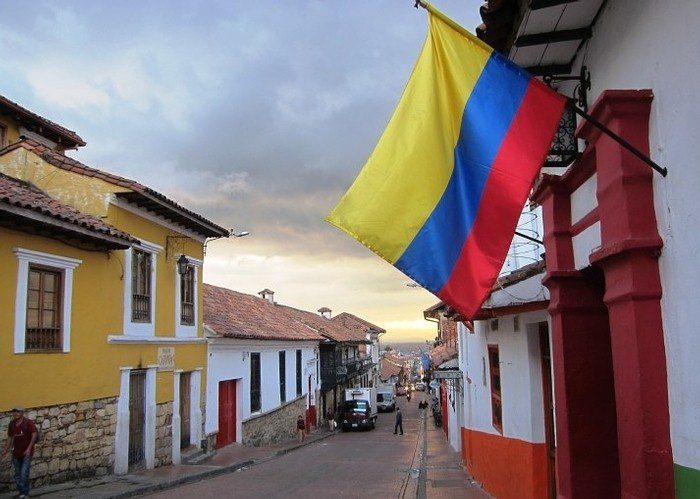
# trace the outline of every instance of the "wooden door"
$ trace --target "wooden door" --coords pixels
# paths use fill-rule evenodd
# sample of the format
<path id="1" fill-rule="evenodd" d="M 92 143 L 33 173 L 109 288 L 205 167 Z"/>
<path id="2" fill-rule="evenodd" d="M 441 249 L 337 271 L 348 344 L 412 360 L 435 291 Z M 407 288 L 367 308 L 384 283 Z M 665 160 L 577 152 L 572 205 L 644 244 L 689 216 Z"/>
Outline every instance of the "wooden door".
<path id="1" fill-rule="evenodd" d="M 129 440 L 128 461 L 130 468 L 135 468 L 140 467 L 144 459 L 145 405 L 145 385 L 146 375 L 145 371 L 132 371 L 130 375 L 129 398 Z"/>
<path id="2" fill-rule="evenodd" d="M 190 397 L 191 377 L 190 373 L 180 373 L 180 380 L 180 446 L 182 450 L 190 445 L 190 414 L 191 402 Z"/>
<path id="3" fill-rule="evenodd" d="M 556 481 L 556 453 L 554 423 L 554 414 L 553 395 L 551 369 L 551 359 L 548 327 L 548 323 L 540 323 L 539 328 L 542 380 L 544 411 L 545 437 L 547 452 L 548 488 L 548 498 L 557 498 Z"/>
<path id="4" fill-rule="evenodd" d="M 236 380 L 219 381 L 219 431 L 217 435 L 217 447 L 221 447 L 227 445 L 236 441 Z"/>

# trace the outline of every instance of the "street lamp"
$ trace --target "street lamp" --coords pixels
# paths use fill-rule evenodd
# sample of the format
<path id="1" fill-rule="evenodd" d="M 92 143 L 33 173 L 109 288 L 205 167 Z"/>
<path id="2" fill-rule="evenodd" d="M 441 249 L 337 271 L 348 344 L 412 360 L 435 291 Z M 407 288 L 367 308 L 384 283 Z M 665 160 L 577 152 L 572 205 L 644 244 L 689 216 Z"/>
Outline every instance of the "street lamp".
<path id="1" fill-rule="evenodd" d="M 185 275 L 188 271 L 189 263 L 189 259 L 183 254 L 181 254 L 177 261 L 178 274 L 182 276 L 183 275 Z"/>
<path id="2" fill-rule="evenodd" d="M 230 236 L 238 238 L 243 237 L 250 235 L 250 232 L 248 231 L 235 232 L 232 228 L 230 231 Z"/>

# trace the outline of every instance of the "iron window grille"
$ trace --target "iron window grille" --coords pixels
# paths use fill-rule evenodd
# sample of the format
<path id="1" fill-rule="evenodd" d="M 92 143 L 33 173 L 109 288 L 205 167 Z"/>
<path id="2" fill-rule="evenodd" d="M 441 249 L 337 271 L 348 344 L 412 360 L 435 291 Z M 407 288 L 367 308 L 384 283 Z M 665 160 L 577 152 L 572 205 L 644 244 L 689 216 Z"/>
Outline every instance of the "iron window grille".
<path id="1" fill-rule="evenodd" d="M 152 259 L 151 254 L 142 250 L 132 249 L 132 321 L 147 323 L 151 322 L 151 281 Z"/>
<path id="2" fill-rule="evenodd" d="M 30 351 L 58 351 L 62 349 L 61 312 L 62 295 L 61 295 L 62 271 L 30 265 L 28 280 L 26 329 L 25 350 Z"/>
<path id="3" fill-rule="evenodd" d="M 250 353 L 250 371 L 251 375 L 250 388 L 250 408 L 251 412 L 257 412 L 261 410 L 261 381 L 260 358 L 260 353 Z"/>
<path id="4" fill-rule="evenodd" d="M 286 402 L 286 351 L 279 351 L 279 379 L 280 399 L 281 403 Z"/>
<path id="5" fill-rule="evenodd" d="M 187 325 L 191 326 L 195 324 L 195 277 L 194 279 L 195 271 L 194 266 L 188 266 L 186 272 L 180 276 L 180 321 L 181 325 Z"/>

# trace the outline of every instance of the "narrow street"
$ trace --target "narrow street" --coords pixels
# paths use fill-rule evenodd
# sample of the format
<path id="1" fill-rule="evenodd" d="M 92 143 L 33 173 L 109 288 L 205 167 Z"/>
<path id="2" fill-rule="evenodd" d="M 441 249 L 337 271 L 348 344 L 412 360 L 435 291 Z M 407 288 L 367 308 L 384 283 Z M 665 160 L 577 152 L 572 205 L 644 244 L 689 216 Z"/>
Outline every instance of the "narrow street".
<path id="1" fill-rule="evenodd" d="M 151 497 L 176 498 L 233 496 L 237 498 L 260 497 L 271 498 L 294 497 L 412 497 L 487 498 L 487 494 L 471 483 L 465 470 L 460 466 L 458 454 L 450 450 L 441 430 L 435 427 L 431 418 L 427 420 L 424 431 L 417 406 L 419 398 L 413 398 L 409 404 L 404 397 L 398 397 L 399 405 L 404 412 L 404 436 L 393 435 L 394 413 L 380 414 L 376 430 L 371 431 L 342 433 L 273 460 L 240 471 L 155 494 Z M 428 449 L 424 459 L 423 449 Z"/>

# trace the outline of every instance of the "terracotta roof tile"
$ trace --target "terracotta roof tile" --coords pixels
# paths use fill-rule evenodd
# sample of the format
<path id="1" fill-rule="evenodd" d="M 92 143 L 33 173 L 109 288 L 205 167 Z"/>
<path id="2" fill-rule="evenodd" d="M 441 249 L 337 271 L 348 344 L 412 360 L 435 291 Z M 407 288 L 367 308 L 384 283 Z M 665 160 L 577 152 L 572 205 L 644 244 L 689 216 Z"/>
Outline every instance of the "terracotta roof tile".
<path id="1" fill-rule="evenodd" d="M 29 110 L 5 97 L 0 94 L 0 110 L 13 114 L 51 130 L 52 132 L 68 142 L 67 146 L 86 146 L 85 141 L 75 132 L 68 129 Z"/>
<path id="2" fill-rule="evenodd" d="M 228 230 L 217 225 L 198 214 L 187 209 L 154 190 L 149 188 L 138 182 L 90 167 L 74 159 L 53 150 L 31 139 L 23 139 L 8 146 L 0 151 L 0 155 L 7 153 L 18 148 L 23 148 L 33 152 L 47 162 L 61 169 L 89 177 L 96 178 L 104 181 L 156 199 L 176 211 L 182 212 L 207 226 L 217 235 L 228 235 Z"/>
<path id="3" fill-rule="evenodd" d="M 287 306 L 277 305 L 285 308 L 288 312 L 298 320 L 317 331 L 321 335 L 333 341 L 342 342 L 363 343 L 366 341 L 365 332 L 350 328 L 337 321 L 325 318 L 317 314 Z"/>
<path id="4" fill-rule="evenodd" d="M 218 336 L 230 338 L 268 340 L 297 341 L 301 340 L 318 341 L 324 339 L 312 329 L 290 315 L 285 307 L 277 305 L 259 297 L 207 284 L 203 284 L 203 306 L 204 324 Z"/>
<path id="5" fill-rule="evenodd" d="M 447 361 L 457 357 L 458 353 L 456 349 L 450 346 L 446 345 L 440 345 L 430 350 L 429 355 L 432 365 L 436 367 L 442 364 Z"/>
<path id="6" fill-rule="evenodd" d="M 343 312 L 332 318 L 332 321 L 339 322 L 346 327 L 362 332 L 364 336 L 369 330 L 373 330 L 379 333 L 385 333 L 386 330 L 348 312 Z"/>
<path id="7" fill-rule="evenodd" d="M 118 229 L 91 215 L 83 213 L 58 201 L 28 182 L 16 179 L 0 173 L 0 205 L 4 204 L 33 211 L 52 218 L 86 229 L 91 232 L 122 240 L 128 246 L 138 241 L 132 236 Z"/>
<path id="8" fill-rule="evenodd" d="M 404 368 L 404 363 L 395 359 L 386 355 L 380 359 L 380 371 L 379 375 L 381 380 L 386 380 L 393 376 L 398 376 Z"/>
<path id="9" fill-rule="evenodd" d="M 362 343 L 366 341 L 365 332 L 345 326 L 339 322 L 324 318 L 317 314 L 277 303 L 272 303 L 260 297 L 210 285 L 204 283 L 203 287 L 204 323 L 219 336 L 238 338 L 290 340 L 328 340 L 340 342 Z"/>

